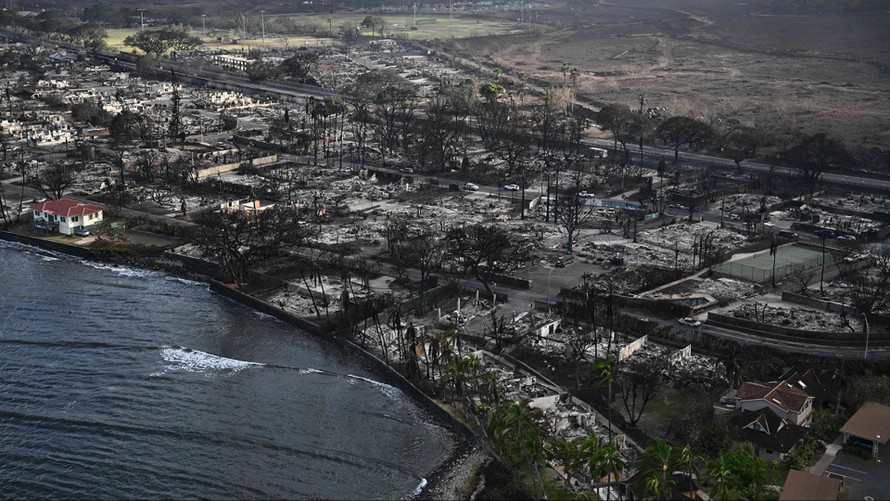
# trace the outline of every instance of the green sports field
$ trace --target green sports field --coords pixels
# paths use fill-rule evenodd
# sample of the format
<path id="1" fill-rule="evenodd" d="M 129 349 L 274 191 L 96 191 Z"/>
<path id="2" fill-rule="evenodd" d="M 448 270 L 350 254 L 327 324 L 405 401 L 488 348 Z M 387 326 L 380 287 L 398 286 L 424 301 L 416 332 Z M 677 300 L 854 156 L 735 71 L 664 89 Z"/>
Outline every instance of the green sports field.
<path id="1" fill-rule="evenodd" d="M 715 269 L 715 271 L 746 280 L 761 282 L 772 278 L 774 256 L 770 255 L 769 250 L 734 261 L 723 263 Z M 812 268 L 822 265 L 822 253 L 818 250 L 796 246 L 778 247 L 775 257 L 775 271 L 777 280 L 800 268 Z M 831 263 L 831 256 L 826 254 L 826 263 Z"/>
<path id="2" fill-rule="evenodd" d="M 413 39 L 445 39 L 507 34 L 519 32 L 523 26 L 518 23 L 484 20 L 456 15 L 451 21 L 447 15 L 435 16 L 425 15 L 416 17 L 416 30 L 409 29 L 414 23 L 413 15 L 378 15 L 386 20 L 387 27 L 384 31 L 385 36 L 402 37 Z M 284 47 L 323 46 L 338 43 L 337 37 L 341 26 L 347 23 L 352 23 L 358 26 L 364 18 L 365 14 L 332 14 L 320 15 L 267 16 L 267 27 L 275 17 L 290 17 L 296 24 L 304 26 L 315 25 L 317 32 L 323 35 L 332 30 L 334 37 L 299 35 L 279 35 L 267 29 L 265 41 L 257 34 L 239 40 L 239 44 L 221 44 L 211 37 L 212 26 L 208 26 L 205 48 L 225 47 L 232 49 L 245 49 L 267 47 Z M 139 32 L 138 28 L 108 29 L 106 41 L 110 48 L 125 51 L 133 51 L 132 47 L 124 45 L 123 40 L 128 36 Z M 200 26 L 192 30 L 196 35 L 201 36 Z M 371 35 L 370 30 L 366 29 L 361 32 L 365 35 Z"/>

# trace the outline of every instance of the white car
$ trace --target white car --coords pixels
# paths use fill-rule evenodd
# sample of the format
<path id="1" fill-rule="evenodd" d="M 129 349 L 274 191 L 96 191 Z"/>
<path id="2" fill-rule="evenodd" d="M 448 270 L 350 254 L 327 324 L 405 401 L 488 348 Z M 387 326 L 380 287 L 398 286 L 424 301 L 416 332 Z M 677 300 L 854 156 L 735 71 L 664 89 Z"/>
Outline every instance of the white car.
<path id="1" fill-rule="evenodd" d="M 701 322 L 690 317 L 679 318 L 678 323 L 684 326 L 695 328 L 701 327 Z"/>
<path id="2" fill-rule="evenodd" d="M 582 191 L 577 194 L 578 198 L 592 198 L 593 196 L 593 194 L 589 193 L 586 191 Z"/>
<path id="3" fill-rule="evenodd" d="M 856 237 L 852 235 L 841 235 L 837 237 L 837 240 L 842 241 L 855 241 Z"/>
<path id="4" fill-rule="evenodd" d="M 504 190 L 509 191 L 518 191 L 520 190 L 520 186 L 516 184 L 508 184 L 503 187 Z"/>
<path id="5" fill-rule="evenodd" d="M 479 190 L 479 186 L 473 183 L 467 182 L 462 185 L 462 189 L 468 191 L 477 191 Z"/>

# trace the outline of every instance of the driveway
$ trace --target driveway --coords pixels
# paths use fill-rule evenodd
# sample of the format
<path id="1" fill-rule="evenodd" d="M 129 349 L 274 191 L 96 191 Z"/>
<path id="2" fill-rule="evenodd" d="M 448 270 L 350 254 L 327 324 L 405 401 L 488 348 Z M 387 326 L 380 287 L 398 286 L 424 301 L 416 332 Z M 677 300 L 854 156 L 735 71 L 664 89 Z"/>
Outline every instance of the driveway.
<path id="1" fill-rule="evenodd" d="M 848 492 L 846 499 L 851 500 L 883 500 L 890 499 L 890 481 L 888 477 L 890 473 L 890 447 L 885 447 L 880 452 L 881 462 L 868 461 L 860 459 L 844 452 L 839 452 L 831 465 L 826 468 L 825 472 L 844 477 L 844 484 Z"/>

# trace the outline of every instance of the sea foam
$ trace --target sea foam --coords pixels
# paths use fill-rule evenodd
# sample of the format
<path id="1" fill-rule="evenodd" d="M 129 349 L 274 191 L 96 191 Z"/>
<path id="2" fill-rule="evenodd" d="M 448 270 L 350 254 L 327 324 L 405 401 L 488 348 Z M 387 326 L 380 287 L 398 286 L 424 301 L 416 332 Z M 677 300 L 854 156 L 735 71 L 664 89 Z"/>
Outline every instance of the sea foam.
<path id="1" fill-rule="evenodd" d="M 198 372 L 202 373 L 223 371 L 236 372 L 252 367 L 258 367 L 266 365 L 261 363 L 241 361 L 183 347 L 172 347 L 166 346 L 161 348 L 161 356 L 167 364 L 166 370 L 161 373 L 169 371 L 177 371 Z"/>

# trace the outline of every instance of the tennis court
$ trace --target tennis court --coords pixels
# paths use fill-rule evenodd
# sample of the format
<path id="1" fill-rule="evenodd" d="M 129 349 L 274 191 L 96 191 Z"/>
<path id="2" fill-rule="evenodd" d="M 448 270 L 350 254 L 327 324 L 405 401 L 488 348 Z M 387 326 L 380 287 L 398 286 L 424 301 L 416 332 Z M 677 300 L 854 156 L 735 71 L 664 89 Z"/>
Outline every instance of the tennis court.
<path id="1" fill-rule="evenodd" d="M 769 250 L 765 250 L 757 254 L 733 261 L 723 263 L 714 270 L 740 279 L 761 282 L 771 279 L 773 271 L 774 258 L 775 256 L 775 274 L 777 281 L 797 269 L 808 269 L 822 266 L 822 252 L 816 249 L 794 246 L 777 247 L 776 256 L 770 255 Z M 831 263 L 830 251 L 826 251 L 826 265 Z"/>

